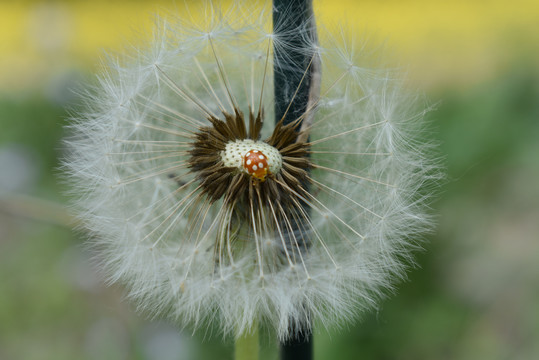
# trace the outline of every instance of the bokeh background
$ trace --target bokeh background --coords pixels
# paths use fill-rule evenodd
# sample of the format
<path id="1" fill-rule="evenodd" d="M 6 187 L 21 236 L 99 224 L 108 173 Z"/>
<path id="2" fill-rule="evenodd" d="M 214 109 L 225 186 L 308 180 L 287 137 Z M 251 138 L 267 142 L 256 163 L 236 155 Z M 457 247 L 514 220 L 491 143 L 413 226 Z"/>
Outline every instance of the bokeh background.
<path id="1" fill-rule="evenodd" d="M 315 359 L 539 359 L 539 2 L 522 0 L 467 0 L 440 1 L 424 0 L 346 1 L 314 0 L 315 11 L 323 23 L 346 22 L 360 38 L 366 33 L 372 41 L 384 40 L 389 44 L 391 61 L 407 65 L 411 84 L 423 90 L 438 109 L 429 115 L 434 131 L 429 135 L 438 141 L 448 176 L 432 209 L 438 216 L 438 225 L 418 257 L 418 264 L 394 296 L 382 303 L 378 312 L 365 315 L 361 322 L 338 331 L 319 331 L 315 336 Z M 126 44 L 136 44 L 150 33 L 154 14 L 180 14 L 185 5 L 183 1 L 18 1 L 0 1 L 0 359 L 231 359 L 232 345 L 207 334 L 192 334 L 160 320 L 151 321 L 137 314 L 122 298 L 121 288 L 104 286 L 92 264 L 66 208 L 65 186 L 59 180 L 58 167 L 69 109 L 77 110 L 76 88 L 91 80 L 106 52 L 122 51 Z M 277 359 L 275 344 L 264 340 L 264 359 Z"/>

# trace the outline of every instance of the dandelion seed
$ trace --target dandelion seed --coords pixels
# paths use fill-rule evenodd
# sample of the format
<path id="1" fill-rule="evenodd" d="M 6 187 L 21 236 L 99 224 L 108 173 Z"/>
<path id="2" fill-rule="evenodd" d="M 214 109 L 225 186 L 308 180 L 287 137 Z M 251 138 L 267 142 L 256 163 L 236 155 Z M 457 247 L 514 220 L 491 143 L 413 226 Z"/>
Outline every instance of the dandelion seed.
<path id="1" fill-rule="evenodd" d="M 423 113 L 413 113 L 414 98 L 403 92 L 396 73 L 363 68 L 363 52 L 354 52 L 358 47 L 321 35 L 319 44 L 307 44 L 305 50 L 321 58 L 322 81 L 319 98 L 287 125 L 282 120 L 273 126 L 273 48 L 281 46 L 278 37 L 267 33 L 267 14 L 247 17 L 253 22 L 247 24 L 240 12 L 231 12 L 211 20 L 204 30 L 198 25 L 162 23 L 149 50 L 142 49 L 122 62 L 112 62 L 93 93 L 87 95 L 88 110 L 72 124 L 71 155 L 64 162 L 79 199 L 80 216 L 94 236 L 103 264 L 112 282 L 121 282 L 142 311 L 171 317 L 181 324 L 219 323 L 223 333 L 242 334 L 258 322 L 274 329 L 281 339 L 288 338 L 295 323 L 310 328 L 315 320 L 328 327 L 348 320 L 360 309 L 371 308 L 396 278 L 401 278 L 415 243 L 413 237 L 429 223 L 422 209 L 425 198 L 417 192 L 433 169 L 424 156 L 425 148 L 414 140 Z M 289 89 L 291 102 L 295 89 Z"/>

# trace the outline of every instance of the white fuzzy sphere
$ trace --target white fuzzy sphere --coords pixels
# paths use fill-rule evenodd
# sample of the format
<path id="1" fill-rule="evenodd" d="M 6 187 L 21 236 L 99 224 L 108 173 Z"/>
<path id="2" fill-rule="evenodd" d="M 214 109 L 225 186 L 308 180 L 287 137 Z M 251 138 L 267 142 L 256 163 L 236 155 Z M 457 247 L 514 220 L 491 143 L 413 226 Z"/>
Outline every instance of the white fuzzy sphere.
<path id="1" fill-rule="evenodd" d="M 64 163 L 74 188 L 80 216 L 89 232 L 110 281 L 123 284 L 142 312 L 170 317 L 183 325 L 219 324 L 223 332 L 237 335 L 249 330 L 255 322 L 275 330 L 281 339 L 289 336 L 290 327 L 299 324 L 308 329 L 317 321 L 324 326 L 341 325 L 365 309 L 372 308 L 395 281 L 402 278 L 412 250 L 417 247 L 417 237 L 428 225 L 421 186 L 433 175 L 431 163 L 425 158 L 425 145 L 417 141 L 424 111 L 417 112 L 416 99 L 402 88 L 402 82 L 396 72 L 369 68 L 368 52 L 362 45 L 320 31 L 318 46 L 322 78 L 320 96 L 310 133 L 310 195 L 292 194 L 299 201 L 308 203 L 310 218 L 298 208 L 292 213 L 307 225 L 310 245 L 286 244 L 271 213 L 280 211 L 278 205 L 260 212 L 256 230 L 246 221 L 236 229 L 220 225 L 232 222 L 236 211 L 223 207 L 223 200 L 209 202 L 188 164 L 193 137 L 201 127 L 209 126 L 208 112 L 222 119 L 222 108 L 231 114 L 233 102 L 247 115 L 251 106 L 256 113 L 261 101 L 265 120 L 261 140 L 267 138 L 274 126 L 273 71 L 272 50 L 280 40 L 270 32 L 272 19 L 267 10 L 249 12 L 236 10 L 214 17 L 203 25 L 160 21 L 150 46 L 133 51 L 122 60 L 109 62 L 107 70 L 99 76 L 99 85 L 86 95 L 87 111 L 71 122 L 70 154 Z"/>

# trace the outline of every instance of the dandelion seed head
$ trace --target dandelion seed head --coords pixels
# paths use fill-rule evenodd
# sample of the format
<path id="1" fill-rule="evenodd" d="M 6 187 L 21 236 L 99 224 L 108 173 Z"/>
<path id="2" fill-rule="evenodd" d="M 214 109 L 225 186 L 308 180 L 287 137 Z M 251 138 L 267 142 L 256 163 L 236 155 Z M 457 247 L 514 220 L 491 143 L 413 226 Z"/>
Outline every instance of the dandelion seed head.
<path id="1" fill-rule="evenodd" d="M 398 279 L 404 278 L 420 235 L 429 225 L 422 186 L 437 177 L 436 168 L 428 158 L 429 145 L 418 141 L 424 111 L 418 111 L 418 97 L 405 90 L 398 72 L 368 67 L 370 54 L 367 47 L 322 31 L 316 44 L 304 28 L 302 53 L 320 56 L 322 80 L 319 100 L 299 118 L 286 125 L 274 117 L 273 48 L 288 46 L 272 32 L 267 9 L 218 11 L 206 5 L 204 20 L 190 23 L 182 19 L 158 20 L 150 45 L 109 61 L 95 88 L 83 95 L 87 110 L 71 121 L 72 137 L 66 141 L 71 151 L 63 163 L 73 187 L 79 216 L 92 235 L 92 243 L 111 283 L 122 283 L 139 310 L 154 316 L 167 316 L 183 326 L 202 327 L 206 323 L 218 324 L 224 334 L 241 334 L 257 322 L 274 330 L 281 339 L 294 335 L 289 329 L 310 329 L 315 322 L 331 328 L 352 320 L 363 310 L 373 308 Z M 312 122 L 302 129 L 299 121 L 312 114 Z M 290 102 L 296 89 L 290 89 Z"/>

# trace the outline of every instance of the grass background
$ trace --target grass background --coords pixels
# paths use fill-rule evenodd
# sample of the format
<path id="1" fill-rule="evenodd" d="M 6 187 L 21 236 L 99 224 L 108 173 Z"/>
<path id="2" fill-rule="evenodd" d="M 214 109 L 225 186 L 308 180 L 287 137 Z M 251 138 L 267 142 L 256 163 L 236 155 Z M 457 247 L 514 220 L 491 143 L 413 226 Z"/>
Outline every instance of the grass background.
<path id="1" fill-rule="evenodd" d="M 341 1 L 315 0 L 315 10 L 325 24 L 345 21 L 359 38 L 366 32 L 374 40 L 387 39 L 395 59 L 410 66 L 410 82 L 424 90 L 432 102 L 440 102 L 437 111 L 429 114 L 446 163 L 448 179 L 432 209 L 439 217 L 439 225 L 417 260 L 421 268 L 411 271 L 409 280 L 375 313 L 367 314 L 360 323 L 338 331 L 315 334 L 315 359 L 539 359 L 539 86 L 539 5 L 532 1 L 407 1 Z M 122 298 L 121 288 L 105 287 L 93 268 L 65 211 L 64 187 L 58 180 L 57 169 L 67 111 L 75 102 L 71 89 L 95 72 L 103 52 L 120 50 L 127 43 L 137 43 L 151 27 L 153 13 L 181 13 L 184 2 L 104 1 L 1 1 L 0 6 L 0 359 L 231 359 L 232 345 L 202 334 L 193 336 L 161 321 L 150 321 L 136 314 Z M 275 345 L 265 342 L 264 357 L 276 359 Z"/>

